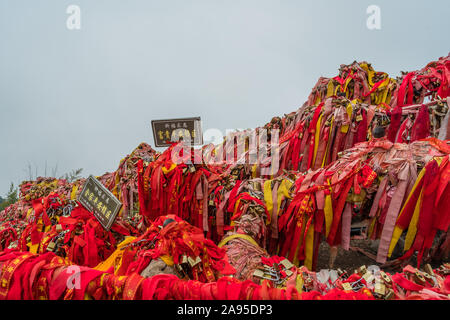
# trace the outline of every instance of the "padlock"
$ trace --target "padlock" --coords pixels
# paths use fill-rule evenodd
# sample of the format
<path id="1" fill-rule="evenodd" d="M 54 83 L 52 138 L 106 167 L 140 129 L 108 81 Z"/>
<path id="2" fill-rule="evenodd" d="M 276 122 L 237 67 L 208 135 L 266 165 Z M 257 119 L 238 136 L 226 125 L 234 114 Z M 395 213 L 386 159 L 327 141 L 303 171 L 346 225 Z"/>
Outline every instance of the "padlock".
<path id="1" fill-rule="evenodd" d="M 198 265 L 197 264 L 201 263 L 201 261 L 202 261 L 200 257 L 197 256 L 195 260 L 194 261 L 194 266 Z"/>
<path id="2" fill-rule="evenodd" d="M 395 295 L 394 296 L 394 291 L 392 289 L 388 289 L 384 297 L 385 300 L 389 300 L 393 299 Z"/>
<path id="3" fill-rule="evenodd" d="M 370 284 L 368 283 L 372 283 L 375 278 L 371 272 L 366 272 L 362 277 L 366 282 L 366 283 Z"/>
<path id="4" fill-rule="evenodd" d="M 382 297 L 384 297 L 386 293 L 386 288 L 385 284 L 381 281 L 377 281 L 375 285 L 374 292 L 375 293 L 379 296 Z"/>
<path id="5" fill-rule="evenodd" d="M 433 269 L 430 264 L 426 264 L 424 267 L 425 272 L 429 275 L 432 276 L 434 275 L 434 273 Z"/>
<path id="6" fill-rule="evenodd" d="M 392 284 L 392 280 L 390 278 L 384 271 L 380 271 L 380 275 L 385 284 L 390 285 Z"/>
<path id="7" fill-rule="evenodd" d="M 287 259 L 285 259 L 281 261 L 280 264 L 284 266 L 287 269 L 291 269 L 294 265 Z"/>
<path id="8" fill-rule="evenodd" d="M 424 285 L 426 282 L 426 281 L 423 275 L 418 271 L 413 274 L 413 278 L 414 282 L 420 285 Z"/>
<path id="9" fill-rule="evenodd" d="M 262 270 L 258 269 L 256 269 L 253 274 L 253 276 L 255 276 L 259 278 L 263 278 L 264 276 L 264 272 Z"/>
<path id="10" fill-rule="evenodd" d="M 345 282 L 346 283 L 342 283 L 343 290 L 348 291 L 353 291 L 352 287 L 349 283 Z"/>
<path id="11" fill-rule="evenodd" d="M 433 278 L 434 277 L 429 274 L 425 272 L 424 274 L 423 272 L 423 277 L 424 277 L 426 281 L 434 286 L 435 282 Z"/>
<path id="12" fill-rule="evenodd" d="M 55 244 L 56 246 L 55 242 L 51 241 L 47 246 L 47 251 L 49 251 L 53 252 L 55 248 Z"/>
<path id="13" fill-rule="evenodd" d="M 181 265 L 177 264 L 175 264 L 176 269 L 179 274 L 180 274 L 182 280 L 183 279 L 187 277 L 187 276 L 185 272 L 184 271 L 184 270 Z"/>
<path id="14" fill-rule="evenodd" d="M 198 257 L 197 257 L 194 259 L 190 257 L 188 257 L 187 260 L 190 266 L 193 267 L 194 267 L 201 262 L 201 259 Z"/>
<path id="15" fill-rule="evenodd" d="M 362 276 L 366 274 L 367 273 L 367 269 L 365 265 L 364 265 L 360 267 L 357 271 L 358 274 Z"/>

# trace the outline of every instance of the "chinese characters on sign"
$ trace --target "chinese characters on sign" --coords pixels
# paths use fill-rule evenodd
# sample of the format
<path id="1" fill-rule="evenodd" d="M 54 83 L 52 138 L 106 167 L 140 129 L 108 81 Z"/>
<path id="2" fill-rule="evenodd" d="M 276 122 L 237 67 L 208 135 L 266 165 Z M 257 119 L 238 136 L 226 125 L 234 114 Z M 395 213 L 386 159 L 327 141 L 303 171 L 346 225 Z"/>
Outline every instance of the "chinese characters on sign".
<path id="1" fill-rule="evenodd" d="M 93 176 L 89 176 L 85 183 L 82 191 L 78 199 L 78 200 L 88 211 L 92 212 L 106 230 L 108 231 L 113 223 L 122 205 L 118 199 Z"/>
<path id="2" fill-rule="evenodd" d="M 199 116 L 194 118 L 169 119 L 165 120 L 152 120 L 152 126 L 154 139 L 156 147 L 163 147 L 170 146 L 170 142 L 176 142 L 182 140 L 188 142 L 192 145 L 203 145 L 203 138 L 201 126 L 201 121 Z"/>

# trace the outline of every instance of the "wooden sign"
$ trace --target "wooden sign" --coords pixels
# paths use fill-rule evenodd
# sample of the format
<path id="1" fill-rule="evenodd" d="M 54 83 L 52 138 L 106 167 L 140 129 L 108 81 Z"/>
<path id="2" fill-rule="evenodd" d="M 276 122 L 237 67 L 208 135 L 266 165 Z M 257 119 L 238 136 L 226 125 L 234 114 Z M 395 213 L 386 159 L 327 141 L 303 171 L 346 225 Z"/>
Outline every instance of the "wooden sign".
<path id="1" fill-rule="evenodd" d="M 203 138 L 201 126 L 201 121 L 200 117 L 196 117 L 192 118 L 169 119 L 165 120 L 151 120 L 154 139 L 156 147 L 165 147 L 170 146 L 170 142 L 177 142 L 181 140 L 188 142 L 192 145 L 203 145 Z"/>
<path id="2" fill-rule="evenodd" d="M 117 215 L 121 208 L 122 204 L 116 197 L 93 176 L 92 175 L 86 180 L 82 191 L 77 200 L 89 211 L 94 215 L 105 229 L 105 230 L 109 231 Z"/>

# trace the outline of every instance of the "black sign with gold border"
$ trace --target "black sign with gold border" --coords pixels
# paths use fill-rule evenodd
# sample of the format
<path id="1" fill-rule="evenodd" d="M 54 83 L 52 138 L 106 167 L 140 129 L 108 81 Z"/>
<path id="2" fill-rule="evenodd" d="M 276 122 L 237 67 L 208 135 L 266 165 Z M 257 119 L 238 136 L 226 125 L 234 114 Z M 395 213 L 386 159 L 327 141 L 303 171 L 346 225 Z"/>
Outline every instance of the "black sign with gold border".
<path id="1" fill-rule="evenodd" d="M 153 120 L 151 121 L 155 146 L 158 147 L 165 147 L 170 146 L 169 142 L 175 142 L 179 141 L 181 136 L 183 141 L 190 141 L 191 145 L 203 145 L 203 138 L 201 125 L 201 121 L 200 117 L 194 117 L 192 118 L 184 118 L 160 120 Z"/>
<path id="2" fill-rule="evenodd" d="M 84 207 L 94 215 L 105 229 L 105 230 L 109 231 L 116 217 L 122 206 L 122 203 L 105 187 L 95 177 L 91 175 L 86 181 L 80 194 L 78 200 Z"/>

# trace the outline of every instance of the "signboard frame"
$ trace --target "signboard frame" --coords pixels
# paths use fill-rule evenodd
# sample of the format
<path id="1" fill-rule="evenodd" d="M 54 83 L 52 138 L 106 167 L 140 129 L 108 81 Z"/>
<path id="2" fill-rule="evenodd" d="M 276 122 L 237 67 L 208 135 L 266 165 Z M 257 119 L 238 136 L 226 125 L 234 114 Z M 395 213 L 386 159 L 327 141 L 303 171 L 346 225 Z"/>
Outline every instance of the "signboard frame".
<path id="1" fill-rule="evenodd" d="M 89 211 L 93 213 L 93 214 L 103 227 L 107 231 L 109 231 L 116 218 L 122 207 L 122 203 L 97 179 L 91 174 L 86 180 L 83 186 L 82 192 L 80 194 L 77 200 Z M 100 195 L 101 200 L 106 202 L 105 208 L 110 202 L 112 202 L 113 207 L 109 206 L 106 210 L 110 213 L 109 217 L 106 217 L 97 204 Z M 84 197 L 88 197 L 86 194 L 86 190 L 90 191 L 89 190 L 93 188 L 96 193 L 92 198 L 97 198 L 96 204 L 91 204 L 89 200 Z M 93 190 L 92 191 L 89 193 L 93 193 Z"/>
<path id="2" fill-rule="evenodd" d="M 169 125 L 176 123 L 187 122 L 194 122 L 194 129 L 195 135 L 193 139 L 191 137 L 191 145 L 196 146 L 203 145 L 203 136 L 201 118 L 199 117 L 192 117 L 188 118 L 178 118 L 172 119 L 152 120 L 151 123 L 152 128 L 155 147 L 167 147 L 171 145 L 160 140 L 157 136 L 157 130 L 156 125 L 160 124 Z M 177 127 L 175 128 L 168 128 L 171 137 L 173 131 L 179 129 L 184 129 L 184 127 Z M 168 139 L 167 140 L 172 141 Z"/>

